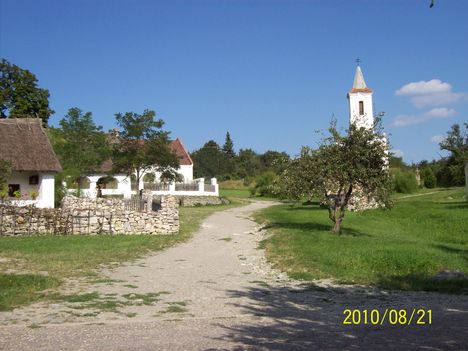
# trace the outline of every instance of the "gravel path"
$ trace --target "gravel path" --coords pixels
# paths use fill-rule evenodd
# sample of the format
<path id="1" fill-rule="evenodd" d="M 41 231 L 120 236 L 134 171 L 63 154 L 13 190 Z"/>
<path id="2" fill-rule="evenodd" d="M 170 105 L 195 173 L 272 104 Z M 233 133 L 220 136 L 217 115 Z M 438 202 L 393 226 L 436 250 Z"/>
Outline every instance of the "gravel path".
<path id="1" fill-rule="evenodd" d="M 78 292 L 83 300 L 55 303 L 39 303 L 9 312 L 0 313 L 0 350 L 205 350 L 216 349 L 239 350 L 305 350 L 342 349 L 397 350 L 406 349 L 455 350 L 468 349 L 468 300 L 466 296 L 425 293 L 390 292 L 355 286 L 337 286 L 325 280 L 312 285 L 289 280 L 285 275 L 272 269 L 266 262 L 262 250 L 258 249 L 258 243 L 266 234 L 249 217 L 252 212 L 270 206 L 269 202 L 255 202 L 246 206 L 216 213 L 205 220 L 202 227 L 190 241 L 157 254 L 102 272 L 108 278 L 94 284 L 70 282 L 68 290 Z M 386 308 L 403 309 L 423 308 L 432 310 L 432 325 L 395 326 L 390 324 L 349 326 L 343 324 L 343 309 L 379 309 L 383 314 Z"/>

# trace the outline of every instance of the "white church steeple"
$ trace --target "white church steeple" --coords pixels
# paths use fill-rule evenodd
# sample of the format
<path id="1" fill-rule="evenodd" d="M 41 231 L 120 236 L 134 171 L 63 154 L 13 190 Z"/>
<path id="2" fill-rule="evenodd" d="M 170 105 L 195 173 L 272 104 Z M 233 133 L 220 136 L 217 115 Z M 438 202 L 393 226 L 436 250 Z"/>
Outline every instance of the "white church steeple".
<path id="1" fill-rule="evenodd" d="M 354 124 L 358 127 L 373 128 L 374 120 L 373 113 L 372 90 L 368 88 L 365 82 L 363 74 L 358 62 L 356 69 L 353 86 L 347 95 L 349 102 L 350 124 Z"/>

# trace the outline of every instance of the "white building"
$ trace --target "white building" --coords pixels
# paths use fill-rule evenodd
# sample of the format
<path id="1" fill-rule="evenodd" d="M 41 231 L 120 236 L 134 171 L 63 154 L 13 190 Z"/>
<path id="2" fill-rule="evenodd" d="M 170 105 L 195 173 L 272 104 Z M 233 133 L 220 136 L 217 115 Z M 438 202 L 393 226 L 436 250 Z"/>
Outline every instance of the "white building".
<path id="1" fill-rule="evenodd" d="M 137 194 L 140 189 L 150 190 L 155 195 L 161 195 L 168 194 L 184 196 L 219 196 L 219 191 L 217 182 L 215 178 L 211 179 L 207 185 L 204 178 L 193 179 L 193 162 L 189 154 L 185 148 L 181 140 L 178 138 L 170 143 L 170 148 L 179 157 L 179 167 L 176 171 L 180 176 L 180 181 L 177 183 L 162 183 L 160 178 L 161 174 L 155 168 L 146 170 L 141 176 L 138 184 L 133 183 L 131 179 L 128 175 L 121 173 L 113 173 L 113 164 L 111 159 L 107 160 L 101 164 L 100 168 L 94 173 L 82 178 L 80 184 L 80 191 L 83 196 L 94 198 L 98 196 L 98 191 L 104 196 L 122 196 L 129 199 L 133 195 Z M 68 189 L 72 194 L 77 192 L 73 189 Z M 149 175 L 155 179 L 148 180 Z"/>
<path id="2" fill-rule="evenodd" d="M 8 180 L 8 192 L 6 198 L 17 205 L 30 205 L 34 204 L 38 207 L 45 208 L 53 208 L 55 190 L 54 175 L 62 170 L 61 166 L 48 139 L 46 132 L 42 127 L 42 120 L 37 118 L 11 118 L 9 119 L 0 119 L 0 159 L 9 161 L 11 164 L 12 172 L 11 176 Z"/>

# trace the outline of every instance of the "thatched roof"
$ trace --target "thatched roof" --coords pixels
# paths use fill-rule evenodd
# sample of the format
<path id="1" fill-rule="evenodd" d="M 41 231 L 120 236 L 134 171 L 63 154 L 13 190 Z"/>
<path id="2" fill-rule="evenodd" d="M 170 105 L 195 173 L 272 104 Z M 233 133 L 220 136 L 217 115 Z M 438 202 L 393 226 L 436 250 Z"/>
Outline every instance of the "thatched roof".
<path id="1" fill-rule="evenodd" d="M 10 118 L 8 119 L 0 119 L 0 159 L 7 160 L 12 163 L 12 170 L 17 171 L 48 172 L 60 172 L 62 168 L 56 156 L 45 131 L 42 127 L 42 120 L 38 118 Z"/>

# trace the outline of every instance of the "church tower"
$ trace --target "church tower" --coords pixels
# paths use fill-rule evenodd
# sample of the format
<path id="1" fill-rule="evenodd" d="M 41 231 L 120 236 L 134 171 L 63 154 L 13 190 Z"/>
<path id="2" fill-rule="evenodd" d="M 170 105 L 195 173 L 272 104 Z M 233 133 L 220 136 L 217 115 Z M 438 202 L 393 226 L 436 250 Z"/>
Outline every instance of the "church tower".
<path id="1" fill-rule="evenodd" d="M 349 101 L 350 124 L 354 124 L 358 127 L 364 127 L 369 129 L 373 128 L 374 123 L 373 110 L 373 104 L 372 97 L 373 91 L 367 87 L 363 75 L 359 62 L 356 69 L 353 86 L 351 90 L 349 91 L 347 96 Z"/>

